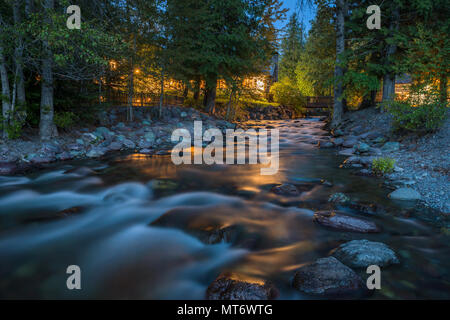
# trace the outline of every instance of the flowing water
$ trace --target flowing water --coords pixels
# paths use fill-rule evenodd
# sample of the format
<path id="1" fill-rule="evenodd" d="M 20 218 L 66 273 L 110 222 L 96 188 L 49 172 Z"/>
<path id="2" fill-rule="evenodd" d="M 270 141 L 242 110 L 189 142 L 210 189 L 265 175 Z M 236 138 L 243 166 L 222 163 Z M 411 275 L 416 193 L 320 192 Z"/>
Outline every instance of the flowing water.
<path id="1" fill-rule="evenodd" d="M 261 176 L 259 165 L 173 165 L 169 156 L 146 156 L 138 154 L 117 155 L 101 160 L 89 160 L 53 165 L 42 171 L 24 176 L 0 177 L 0 298 L 69 298 L 203 299 L 207 286 L 223 271 L 233 271 L 245 278 L 270 280 L 279 288 L 281 299 L 308 299 L 290 286 L 294 272 L 300 266 L 326 256 L 340 244 L 353 239 L 365 239 L 387 243 L 398 255 L 402 264 L 382 269 L 382 288 L 368 298 L 450 299 L 450 238 L 438 228 L 416 217 L 428 214 L 412 208 L 412 204 L 394 203 L 386 198 L 388 192 L 377 179 L 357 176 L 347 169 L 338 169 L 343 159 L 332 150 L 317 149 L 314 144 L 327 133 L 321 129 L 323 123 L 315 119 L 290 121 L 265 121 L 254 123 L 263 127 L 269 125 L 280 129 L 280 171 L 274 176 Z M 342 207 L 348 214 L 372 220 L 383 229 L 379 234 L 363 234 L 332 231 L 314 223 L 312 219 L 314 210 L 328 208 L 327 198 L 335 192 L 343 192 L 356 201 L 379 204 L 385 210 L 370 215 Z M 68 290 L 66 285 L 68 265 L 80 265 L 82 290 Z M 302 192 L 300 196 L 287 198 L 269 191 L 273 186 L 282 183 L 294 183 Z M 225 241 L 213 241 L 211 237 L 218 234 L 217 230 L 231 230 L 231 235 L 224 231 Z M 361 270 L 364 280 L 368 276 Z"/>

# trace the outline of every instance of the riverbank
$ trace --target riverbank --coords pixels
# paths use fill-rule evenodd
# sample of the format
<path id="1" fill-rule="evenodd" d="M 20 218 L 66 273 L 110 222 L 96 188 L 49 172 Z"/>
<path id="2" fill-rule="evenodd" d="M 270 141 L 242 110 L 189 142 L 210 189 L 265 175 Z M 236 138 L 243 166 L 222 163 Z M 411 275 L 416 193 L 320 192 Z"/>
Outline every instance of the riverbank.
<path id="1" fill-rule="evenodd" d="M 174 145 L 171 141 L 172 132 L 178 128 L 185 128 L 193 134 L 193 121 L 203 121 L 204 128 L 234 129 L 236 125 L 190 108 L 174 107 L 165 107 L 163 119 L 156 119 L 152 114 L 152 110 L 145 110 L 135 109 L 134 114 L 134 121 L 130 122 L 121 121 L 125 110 L 114 109 L 106 115 L 102 115 L 101 126 L 89 126 L 72 129 L 68 132 L 60 132 L 59 136 L 47 142 L 42 142 L 36 133 L 25 138 L 0 142 L 0 175 L 10 175 L 23 173 L 53 162 L 78 159 L 99 158 L 109 153 L 122 151 L 139 152 L 145 154 L 167 154 Z"/>
<path id="2" fill-rule="evenodd" d="M 373 109 L 367 109 L 348 113 L 344 117 L 343 124 L 336 130 L 332 132 L 334 136 L 331 144 L 321 147 L 337 147 L 340 155 L 348 156 L 341 167 L 357 169 L 357 174 L 364 175 L 372 175 L 372 161 L 376 158 L 391 158 L 395 160 L 394 172 L 384 175 L 385 181 L 385 186 L 394 190 L 403 189 L 397 193 L 406 191 L 411 200 L 420 200 L 423 205 L 440 211 L 445 214 L 450 214 L 450 159 L 448 155 L 450 143 L 450 118 L 448 117 L 441 129 L 434 133 L 423 136 L 413 135 L 399 135 L 393 132 L 391 115 Z"/>

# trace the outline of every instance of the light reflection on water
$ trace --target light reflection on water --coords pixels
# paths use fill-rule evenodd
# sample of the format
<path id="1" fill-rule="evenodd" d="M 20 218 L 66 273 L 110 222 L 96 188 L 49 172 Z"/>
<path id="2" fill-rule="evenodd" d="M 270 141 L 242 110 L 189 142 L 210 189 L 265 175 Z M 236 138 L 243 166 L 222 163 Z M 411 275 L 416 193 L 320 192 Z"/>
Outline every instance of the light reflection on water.
<path id="1" fill-rule="evenodd" d="M 260 165 L 189 165 L 173 166 L 169 156 L 147 156 L 136 154 L 110 157 L 104 160 L 89 160 L 51 166 L 48 170 L 23 177 L 0 177 L 0 298 L 141 298 L 164 299 L 202 299 L 209 283 L 223 271 L 233 271 L 236 276 L 257 282 L 265 278 L 278 285 L 283 299 L 307 299 L 289 287 L 295 268 L 326 255 L 341 243 L 354 239 L 366 239 L 385 242 L 400 255 L 401 265 L 384 269 L 382 287 L 372 298 L 450 298 L 449 270 L 450 252 L 448 238 L 437 228 L 402 214 L 409 209 L 386 199 L 386 192 L 375 179 L 354 176 L 347 170 L 337 169 L 342 159 L 329 150 L 318 150 L 312 143 L 325 134 L 319 122 L 302 120 L 298 121 L 273 121 L 262 123 L 280 127 L 280 171 L 274 176 L 260 176 Z M 330 231 L 314 224 L 312 218 L 314 210 L 328 208 L 328 195 L 343 191 L 353 199 L 383 205 L 387 214 L 368 217 L 382 227 L 383 233 L 366 235 Z M 78 264 L 82 271 L 82 291 L 75 292 L 65 289 L 67 265 Z M 298 197 L 286 198 L 269 192 L 273 185 L 287 182 L 295 184 L 303 191 Z M 205 244 L 217 229 L 228 233 L 229 243 Z M 74 208 L 70 213 L 61 214 L 60 210 Z M 320 180 L 328 180 L 333 186 L 323 185 Z M 358 214 L 342 207 L 351 214 Z"/>

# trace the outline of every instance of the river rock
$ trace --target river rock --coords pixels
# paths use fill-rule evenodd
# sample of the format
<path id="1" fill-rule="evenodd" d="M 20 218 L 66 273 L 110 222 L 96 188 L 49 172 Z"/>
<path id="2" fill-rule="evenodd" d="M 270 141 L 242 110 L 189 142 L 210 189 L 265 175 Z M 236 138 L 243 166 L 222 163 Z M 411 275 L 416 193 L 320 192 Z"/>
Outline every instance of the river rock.
<path id="1" fill-rule="evenodd" d="M 291 184 L 281 184 L 283 185 L 276 186 L 272 188 L 272 192 L 279 195 L 288 196 L 298 196 L 299 194 L 297 187 Z"/>
<path id="2" fill-rule="evenodd" d="M 134 149 L 136 148 L 136 144 L 131 140 L 129 139 L 125 139 L 122 141 L 124 146 L 129 149 Z"/>
<path id="3" fill-rule="evenodd" d="M 348 137 L 343 143 L 343 147 L 348 148 L 353 148 L 354 145 L 358 143 L 358 139 L 355 137 Z"/>
<path id="4" fill-rule="evenodd" d="M 350 200 L 350 198 L 344 194 L 342 193 L 337 193 L 333 194 L 329 197 L 328 202 L 336 203 L 340 204 L 344 204 L 349 202 Z"/>
<path id="5" fill-rule="evenodd" d="M 263 280 L 241 280 L 242 277 L 236 274 L 221 274 L 215 281 L 211 283 L 206 292 L 206 299 L 209 300 L 272 300 L 277 298 L 279 294 L 277 289 L 271 284 Z"/>
<path id="6" fill-rule="evenodd" d="M 398 151 L 400 148 L 400 143 L 398 142 L 386 142 L 382 147 L 381 149 L 382 151 L 387 153 L 392 152 Z"/>
<path id="7" fill-rule="evenodd" d="M 86 156 L 90 158 L 95 158 L 103 156 L 106 153 L 106 149 L 98 147 L 93 147 L 92 149 L 87 152 Z"/>
<path id="8" fill-rule="evenodd" d="M 354 240 L 341 245 L 337 248 L 332 255 L 346 265 L 352 268 L 366 268 L 371 265 L 376 265 L 380 267 L 385 267 L 394 264 L 398 264 L 399 261 L 394 251 L 384 244 L 379 242 L 374 242 L 366 240 Z"/>
<path id="9" fill-rule="evenodd" d="M 354 155 L 354 151 L 353 148 L 346 148 L 348 149 L 344 149 L 338 152 L 339 155 L 347 156 L 351 156 Z"/>
<path id="10" fill-rule="evenodd" d="M 406 201 L 419 200 L 422 198 L 419 192 L 411 188 L 399 188 L 393 192 L 388 195 L 388 197 L 394 200 L 402 200 Z"/>
<path id="11" fill-rule="evenodd" d="M 151 131 L 147 132 L 146 132 L 144 136 L 145 141 L 150 143 L 154 143 L 155 139 L 155 134 Z"/>
<path id="12" fill-rule="evenodd" d="M 358 153 L 365 153 L 369 151 L 370 147 L 369 145 L 363 142 L 359 142 L 354 146 L 354 150 Z"/>
<path id="13" fill-rule="evenodd" d="M 293 287 L 302 292 L 314 296 L 335 297 L 353 295 L 358 295 L 363 291 L 364 285 L 363 280 L 351 269 L 333 257 L 329 257 L 327 258 L 322 258 L 311 264 L 301 267 L 295 274 L 293 281 Z"/>
<path id="14" fill-rule="evenodd" d="M 67 161 L 72 159 L 73 158 L 69 152 L 65 151 L 56 155 L 57 160 L 62 161 Z"/>
<path id="15" fill-rule="evenodd" d="M 48 154 L 46 155 L 33 155 L 35 156 L 31 157 L 30 162 L 37 165 L 50 163 L 55 161 L 56 160 L 56 156 L 53 154 Z"/>
<path id="16" fill-rule="evenodd" d="M 319 211 L 314 213 L 314 221 L 319 224 L 336 230 L 363 233 L 375 233 L 379 232 L 379 228 L 373 222 L 361 219 L 346 215 L 338 211 Z"/>
<path id="17" fill-rule="evenodd" d="M 10 175 L 15 173 L 17 169 L 17 165 L 15 163 L 7 162 L 0 162 L 0 175 Z"/>
<path id="18" fill-rule="evenodd" d="M 42 144 L 42 149 L 41 149 L 43 153 L 60 153 L 62 152 L 62 148 L 56 143 L 50 142 L 46 142 Z"/>
<path id="19" fill-rule="evenodd" d="M 110 143 L 108 147 L 107 146 L 108 151 L 118 151 L 122 149 L 122 144 L 123 146 L 122 142 L 118 141 L 113 141 L 115 142 Z"/>
<path id="20" fill-rule="evenodd" d="M 331 142 L 327 141 L 319 141 L 318 143 L 318 147 L 322 149 L 329 148 L 333 148 L 334 146 L 335 145 Z"/>

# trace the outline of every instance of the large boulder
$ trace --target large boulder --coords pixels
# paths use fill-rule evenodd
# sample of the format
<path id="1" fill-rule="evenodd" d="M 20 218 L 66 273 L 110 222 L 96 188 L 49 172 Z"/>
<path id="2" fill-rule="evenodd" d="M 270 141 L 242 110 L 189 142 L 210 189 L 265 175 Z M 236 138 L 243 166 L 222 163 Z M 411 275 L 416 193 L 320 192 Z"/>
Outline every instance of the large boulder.
<path id="1" fill-rule="evenodd" d="M 399 188 L 393 192 L 388 195 L 388 197 L 394 200 L 399 200 L 410 201 L 419 200 L 422 198 L 420 194 L 420 193 L 413 189 L 409 188 Z"/>
<path id="2" fill-rule="evenodd" d="M 279 294 L 277 289 L 271 284 L 263 280 L 255 279 L 247 279 L 236 274 L 221 274 L 215 281 L 211 283 L 206 292 L 206 299 L 211 300 L 269 300 L 276 299 Z"/>
<path id="3" fill-rule="evenodd" d="M 314 213 L 314 221 L 319 224 L 336 230 L 342 231 L 346 231 L 364 233 L 376 233 L 380 231 L 376 224 L 370 221 L 365 220 L 346 215 L 338 211 L 319 211 Z"/>
<path id="4" fill-rule="evenodd" d="M 341 245 L 334 251 L 332 255 L 347 266 L 354 268 L 366 268 L 371 265 L 376 265 L 380 267 L 385 267 L 394 264 L 398 264 L 399 261 L 394 251 L 384 244 L 379 242 L 374 242 L 366 240 L 354 240 Z"/>
<path id="5" fill-rule="evenodd" d="M 354 295 L 358 295 L 362 293 L 364 288 L 363 280 L 351 269 L 333 257 L 319 259 L 313 263 L 302 267 L 296 272 L 293 281 L 293 287 L 304 293 L 315 296 L 334 297 Z"/>

